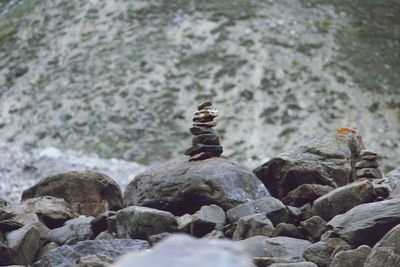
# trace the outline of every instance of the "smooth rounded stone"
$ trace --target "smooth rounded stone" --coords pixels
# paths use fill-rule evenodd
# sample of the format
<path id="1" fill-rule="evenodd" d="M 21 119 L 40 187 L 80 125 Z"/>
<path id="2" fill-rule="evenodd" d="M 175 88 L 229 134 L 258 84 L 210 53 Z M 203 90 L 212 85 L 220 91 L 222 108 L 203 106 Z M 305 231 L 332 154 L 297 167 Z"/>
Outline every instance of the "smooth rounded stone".
<path id="1" fill-rule="evenodd" d="M 263 214 L 257 213 L 259 214 L 254 214 L 243 217 L 238 220 L 236 228 L 232 238 L 234 240 L 242 240 L 251 237 L 259 235 L 270 237 L 274 229 L 272 222 Z"/>
<path id="2" fill-rule="evenodd" d="M 357 177 L 363 178 L 367 178 L 378 179 L 382 178 L 382 172 L 379 170 L 381 169 L 373 168 L 364 168 L 362 169 L 358 169 L 356 172 Z"/>
<path id="3" fill-rule="evenodd" d="M 62 227 L 53 229 L 54 230 L 49 231 L 48 236 L 49 234 L 49 240 L 56 243 L 59 245 L 69 244 L 68 245 L 74 244 L 80 241 L 91 239 L 94 236 L 90 222 L 95 218 L 82 216 L 81 217 L 69 220 Z"/>
<path id="4" fill-rule="evenodd" d="M 73 171 L 46 177 L 30 188 L 24 191 L 22 195 L 22 201 L 32 198 L 42 196 L 51 196 L 65 199 L 71 206 L 73 211 L 79 214 L 89 216 L 96 216 L 108 210 L 120 210 L 123 206 L 121 190 L 117 183 L 111 178 L 104 174 L 90 171 L 78 172 Z"/>
<path id="5" fill-rule="evenodd" d="M 372 249 L 371 252 L 366 260 L 364 265 L 365 267 L 388 266 L 392 267 L 400 266 L 400 224 L 391 229 Z"/>
<path id="6" fill-rule="evenodd" d="M 194 121 L 193 126 L 202 127 L 208 128 L 212 128 L 216 126 L 217 126 L 217 122 L 215 121 L 209 121 L 207 122 L 195 122 Z"/>
<path id="7" fill-rule="evenodd" d="M 251 259 L 245 252 L 233 242 L 226 240 L 216 240 L 196 239 L 192 237 L 184 235 L 173 235 L 156 244 L 153 249 L 145 253 L 134 253 L 126 255 L 117 262 L 113 267 L 129 267 L 133 266 L 148 267 L 160 266 L 177 267 L 202 267 L 206 266 L 219 267 L 253 267 Z"/>
<path id="8" fill-rule="evenodd" d="M 192 141 L 192 145 L 195 146 L 199 144 L 208 145 L 220 145 L 220 140 L 219 136 L 210 134 L 205 134 L 201 135 L 198 135 L 193 137 Z"/>
<path id="9" fill-rule="evenodd" d="M 390 200 L 386 200 L 378 202 L 362 204 L 353 208 L 345 213 L 334 217 L 327 225 L 333 228 L 333 229 L 338 235 L 349 243 L 354 247 L 365 244 L 366 245 L 373 246 L 392 228 L 398 224 L 400 224 L 400 199 L 394 199 Z"/>
<path id="10" fill-rule="evenodd" d="M 332 254 L 335 250 L 336 249 L 340 247 L 347 249 L 351 249 L 351 247 L 343 240 L 339 238 L 330 238 L 329 240 L 323 241 L 318 242 L 311 245 L 305 250 L 303 255 L 306 260 L 312 262 L 316 264 L 320 267 L 328 267 L 331 257 Z"/>
<path id="11" fill-rule="evenodd" d="M 223 150 L 222 146 L 218 145 L 207 145 L 197 144 L 197 145 L 190 148 L 185 152 L 185 154 L 190 156 L 198 154 L 204 152 L 210 153 L 213 155 L 217 157 L 222 154 Z"/>
<path id="12" fill-rule="evenodd" d="M 268 266 L 270 267 L 317 267 L 319 266 L 312 262 L 298 262 L 296 263 L 275 263 Z"/>
<path id="13" fill-rule="evenodd" d="M 178 224 L 175 216 L 169 212 L 159 210 L 147 207 L 131 206 L 118 211 L 117 216 L 117 236 L 121 238 L 127 238 L 148 239 L 150 236 L 166 232 L 172 233 L 177 232 L 177 228 Z"/>
<path id="14" fill-rule="evenodd" d="M 38 230 L 34 226 L 30 225 L 19 229 L 9 233 L 6 237 L 9 248 L 15 252 L 16 256 L 13 260 L 13 264 L 30 265 L 35 259 L 40 249 L 41 244 L 40 243 L 40 234 Z"/>
<path id="15" fill-rule="evenodd" d="M 301 207 L 308 203 L 311 203 L 316 199 L 328 193 L 334 189 L 333 187 L 316 184 L 303 184 L 288 193 L 288 195 L 281 200 L 284 204 L 293 206 L 297 207 Z"/>
<path id="16" fill-rule="evenodd" d="M 302 231 L 296 226 L 292 224 L 286 223 L 279 223 L 274 229 L 272 233 L 271 232 L 271 237 L 283 236 L 295 238 L 300 239 L 305 239 L 305 237 Z"/>
<path id="17" fill-rule="evenodd" d="M 178 218 L 178 230 L 189 234 L 196 237 L 202 237 L 216 229 L 223 229 L 225 225 L 226 221 L 226 216 L 224 210 L 216 205 L 211 205 L 209 206 L 204 206 L 198 211 L 192 215 L 186 214 Z"/>
<path id="18" fill-rule="evenodd" d="M 352 177 L 352 167 L 355 163 L 363 146 L 360 136 L 349 135 L 334 135 L 315 138 L 308 142 L 290 151 L 280 154 L 257 168 L 253 171 L 266 186 L 273 196 L 281 199 L 294 189 L 303 184 L 319 184 L 329 186 L 335 188 L 346 184 L 357 177 Z"/>
<path id="19" fill-rule="evenodd" d="M 315 200 L 313 204 L 313 214 L 317 215 L 321 217 L 326 220 L 330 220 L 336 215 L 344 213 L 354 207 L 364 203 L 373 201 L 375 197 L 374 194 L 374 189 L 372 184 L 369 180 L 363 179 L 341 187 L 337 188 Z"/>
<path id="20" fill-rule="evenodd" d="M 127 206 L 132 205 L 145 206 L 159 209 L 169 211 L 177 215 L 182 215 L 187 213 L 192 214 L 201 208 L 201 206 L 215 204 L 226 210 L 249 201 L 269 196 L 268 192 L 264 185 L 259 180 L 247 167 L 229 162 L 223 159 L 217 158 L 212 158 L 206 160 L 189 162 L 171 161 L 152 168 L 145 172 L 136 176 L 128 186 L 125 192 L 124 199 Z"/>
<path id="21" fill-rule="evenodd" d="M 137 252 L 151 248 L 148 242 L 143 240 L 127 239 L 113 239 L 111 240 L 93 240 L 81 241 L 74 245 L 65 245 L 51 250 L 44 254 L 40 262 L 37 262 L 35 266 L 42 267 L 71 267 L 78 260 L 83 257 L 93 255 L 102 255 L 114 261 L 122 255 L 131 252 Z"/>
<path id="22" fill-rule="evenodd" d="M 43 196 L 41 197 L 37 197 L 25 200 L 22 204 L 17 207 L 17 219 L 21 221 L 28 213 L 35 217 L 37 216 L 37 220 L 43 223 L 50 229 L 61 227 L 65 222 L 79 215 L 73 211 L 71 205 L 63 199 L 49 196 Z"/>
<path id="23" fill-rule="evenodd" d="M 204 127 L 194 126 L 190 128 L 190 133 L 192 133 L 194 135 L 201 135 L 205 134 L 218 135 L 218 133 L 215 129 Z"/>
<path id="24" fill-rule="evenodd" d="M 313 243 L 318 241 L 322 238 L 321 237 L 328 229 L 326 225 L 327 223 L 325 220 L 318 216 L 314 216 L 302 222 L 301 223 L 300 225 L 306 234 L 307 238 Z"/>
<path id="25" fill-rule="evenodd" d="M 355 168 L 357 169 L 368 168 L 378 168 L 379 166 L 379 164 L 377 160 L 362 160 L 360 161 L 355 164 Z"/>
<path id="26" fill-rule="evenodd" d="M 267 198 L 262 198 L 245 203 L 237 206 L 227 211 L 227 215 L 229 222 L 236 222 L 241 218 L 250 215 L 254 214 L 261 213 L 265 214 L 272 222 L 275 225 L 281 222 L 286 222 L 288 219 L 288 215 L 289 215 L 288 211 L 281 201 L 273 197 L 265 197 Z"/>
<path id="27" fill-rule="evenodd" d="M 329 266 L 330 267 L 349 267 L 364 266 L 364 264 L 371 251 L 370 247 L 366 245 L 362 245 L 356 249 L 349 250 L 338 252 L 333 258 Z M 383 265 L 374 265 L 374 267 L 377 266 L 388 266 L 390 265 L 385 265 L 381 264 Z"/>
<path id="28" fill-rule="evenodd" d="M 200 111 L 204 109 L 204 108 L 211 107 L 212 105 L 212 101 L 208 101 L 210 100 L 206 101 L 205 101 L 198 105 L 197 109 Z"/>
<path id="29" fill-rule="evenodd" d="M 360 151 L 360 157 L 369 156 L 373 156 L 377 157 L 378 155 L 377 153 L 370 150 L 364 149 Z"/>

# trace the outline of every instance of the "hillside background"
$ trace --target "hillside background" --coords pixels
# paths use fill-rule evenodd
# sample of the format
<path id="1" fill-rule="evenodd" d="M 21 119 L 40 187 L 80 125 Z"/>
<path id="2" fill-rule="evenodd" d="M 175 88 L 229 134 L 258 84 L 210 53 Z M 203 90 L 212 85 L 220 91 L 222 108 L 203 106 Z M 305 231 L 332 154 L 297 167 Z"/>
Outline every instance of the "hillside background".
<path id="1" fill-rule="evenodd" d="M 191 137 L 188 131 L 196 104 L 203 100 L 212 99 L 220 112 L 218 130 L 222 137 L 225 157 L 240 162 L 265 160 L 315 136 L 329 133 L 340 127 L 351 127 L 359 129 L 366 146 L 380 154 L 384 172 L 400 166 L 400 0 L 220 0 L 216 1 L 196 0 L 36 0 L 10 1 L 0 0 L 0 137 L 3 142 L 28 150 L 51 146 L 64 150 L 70 149 L 97 154 L 105 158 L 116 158 L 148 164 L 183 156 L 183 151 L 191 145 Z"/>

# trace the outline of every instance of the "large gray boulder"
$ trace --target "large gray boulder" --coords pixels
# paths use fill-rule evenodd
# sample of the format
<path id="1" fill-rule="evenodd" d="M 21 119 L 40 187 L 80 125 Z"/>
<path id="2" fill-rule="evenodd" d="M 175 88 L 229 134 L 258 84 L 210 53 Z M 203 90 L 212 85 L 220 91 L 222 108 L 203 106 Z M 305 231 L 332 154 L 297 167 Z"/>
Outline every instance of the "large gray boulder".
<path id="1" fill-rule="evenodd" d="M 135 177 L 128 186 L 125 192 L 124 197 L 125 205 L 130 206 L 134 205 L 150 207 L 171 212 L 176 215 L 182 215 L 186 213 L 192 214 L 200 209 L 201 206 L 215 204 L 226 210 L 248 201 L 270 196 L 265 187 L 249 169 L 241 165 L 235 164 L 219 158 L 212 158 L 206 160 L 189 162 L 183 161 L 171 161 L 153 168 Z"/>
<path id="2" fill-rule="evenodd" d="M 370 202 L 374 200 L 374 188 L 371 182 L 367 179 L 363 179 L 341 187 L 337 188 L 315 200 L 313 204 L 313 213 L 321 217 L 326 220 L 330 220 L 336 215 L 344 213 L 354 207 L 363 203 Z"/>
<path id="3" fill-rule="evenodd" d="M 34 266 L 43 267 L 69 267 L 74 266 L 74 263 L 84 257 L 93 255 L 106 257 L 108 259 L 115 260 L 122 255 L 129 252 L 136 251 L 136 252 L 150 248 L 148 242 L 142 240 L 126 239 L 114 239 L 110 240 L 96 240 L 82 241 L 72 246 L 66 245 L 53 249 L 44 254 L 39 262 Z"/>
<path id="4" fill-rule="evenodd" d="M 376 242 L 380 240 L 390 229 L 400 223 L 400 199 L 394 199 L 390 200 L 386 200 L 378 202 L 362 204 L 355 207 L 343 214 L 335 216 L 332 220 L 328 222 L 328 226 L 332 227 L 334 232 L 336 233 L 354 247 L 365 244 L 365 245 L 374 246 Z"/>
<path id="5" fill-rule="evenodd" d="M 192 237 L 184 235 L 172 235 L 154 246 L 152 250 L 146 253 L 134 253 L 126 255 L 113 266 L 116 267 L 129 267 L 133 266 L 148 267 L 162 266 L 175 267 L 202 267 L 206 266 L 221 267 L 253 267 L 251 259 L 242 249 L 235 244 L 227 240 L 213 240 L 195 239 Z"/>
<path id="6" fill-rule="evenodd" d="M 118 210 L 123 207 L 121 191 L 119 185 L 111 178 L 104 174 L 90 171 L 78 172 L 73 171 L 46 177 L 33 186 L 23 192 L 22 197 L 23 201 L 31 198 L 43 196 L 51 196 L 65 199 L 71 206 L 73 211 L 79 214 L 89 216 L 96 216 L 108 210 Z"/>
<path id="7" fill-rule="evenodd" d="M 280 154 L 254 170 L 255 174 L 259 177 L 266 186 L 272 195 L 280 199 L 284 197 L 291 191 L 303 184 L 319 184 L 334 187 L 342 186 L 350 182 L 355 178 L 352 169 L 360 152 L 364 147 L 359 136 L 348 134 L 350 135 L 334 135 L 315 138 L 308 142 L 290 151 Z"/>
<path id="8" fill-rule="evenodd" d="M 369 267 L 382 266 L 393 267 L 400 266 L 400 225 L 397 225 L 392 229 L 374 246 L 365 263 L 364 267 Z"/>
<path id="9" fill-rule="evenodd" d="M 169 212 L 159 210 L 151 208 L 145 207 L 132 206 L 121 210 L 117 214 L 116 221 L 117 233 L 118 237 L 123 238 L 127 238 L 148 239 L 150 236 L 166 232 L 176 232 L 178 224 L 175 216 Z"/>
<path id="10" fill-rule="evenodd" d="M 347 267 L 364 266 L 364 264 L 371 251 L 370 247 L 366 245 L 362 245 L 356 249 L 343 251 L 338 252 L 334 257 L 331 262 L 329 266 L 330 267 Z M 379 264 L 377 265 L 373 265 L 375 266 L 379 266 Z M 383 266 L 388 266 L 386 265 L 380 265 Z"/>

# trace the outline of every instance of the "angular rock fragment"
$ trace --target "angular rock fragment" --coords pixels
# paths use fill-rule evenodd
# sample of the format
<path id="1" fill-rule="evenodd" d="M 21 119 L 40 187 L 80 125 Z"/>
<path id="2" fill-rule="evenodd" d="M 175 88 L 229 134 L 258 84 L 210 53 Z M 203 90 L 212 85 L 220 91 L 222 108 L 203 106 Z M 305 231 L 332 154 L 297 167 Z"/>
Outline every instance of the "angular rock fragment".
<path id="1" fill-rule="evenodd" d="M 232 238 L 234 240 L 242 240 L 251 237 L 259 235 L 270 237 L 274 229 L 272 222 L 268 219 L 266 215 L 258 213 L 259 214 L 254 214 L 243 217 L 238 220 L 236 228 Z"/>
<path id="2" fill-rule="evenodd" d="M 330 267 L 347 267 L 364 266 L 364 264 L 371 251 L 370 247 L 366 245 L 362 245 L 356 249 L 343 251 L 337 253 L 332 260 L 329 266 Z M 383 266 L 390 266 L 388 265 L 380 265 Z M 378 262 L 382 264 L 382 261 Z M 375 265 L 373 266 L 377 266 L 379 265 Z"/>

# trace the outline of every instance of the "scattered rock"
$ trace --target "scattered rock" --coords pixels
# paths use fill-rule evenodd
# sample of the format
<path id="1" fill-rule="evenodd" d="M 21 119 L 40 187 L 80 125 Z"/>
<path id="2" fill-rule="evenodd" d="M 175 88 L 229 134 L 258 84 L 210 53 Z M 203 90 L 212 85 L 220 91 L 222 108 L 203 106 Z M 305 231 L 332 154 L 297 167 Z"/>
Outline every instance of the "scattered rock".
<path id="1" fill-rule="evenodd" d="M 295 238 L 300 239 L 305 239 L 305 237 L 302 231 L 296 226 L 292 224 L 286 223 L 279 223 L 275 228 L 272 233 L 271 235 L 272 237 L 283 236 Z"/>
<path id="2" fill-rule="evenodd" d="M 35 259 L 40 249 L 40 234 L 38 230 L 33 226 L 26 226 L 24 227 L 9 233 L 7 236 L 7 240 L 9 248 L 15 251 L 16 255 L 13 264 L 30 265 Z"/>
<path id="3" fill-rule="evenodd" d="M 355 177 L 352 172 L 352 167 L 355 163 L 363 146 L 360 136 L 350 134 L 348 135 L 340 135 L 328 136 L 316 138 L 288 152 L 281 154 L 255 169 L 254 172 L 263 182 L 274 197 L 281 198 L 285 197 L 288 193 L 303 184 L 317 184 L 329 186 L 335 188 L 346 184 L 352 181 Z"/>
<path id="4" fill-rule="evenodd" d="M 108 217 L 116 215 L 117 213 L 113 211 L 109 211 L 104 213 L 103 213 L 98 216 L 90 222 L 94 236 L 96 236 L 102 232 L 108 230 L 107 219 Z"/>
<path id="5" fill-rule="evenodd" d="M 68 244 L 69 245 L 77 243 L 76 242 L 90 239 L 94 237 L 91 226 L 91 221 L 95 218 L 82 216 L 81 217 L 69 220 L 62 227 L 58 228 L 52 230 L 48 233 L 50 241 L 54 242 L 60 245 Z"/>
<path id="6" fill-rule="evenodd" d="M 289 192 L 287 196 L 283 198 L 282 202 L 287 205 L 296 206 L 294 207 L 299 207 L 303 206 L 308 203 L 311 203 L 316 199 L 328 193 L 333 190 L 333 188 L 329 186 L 325 186 L 317 184 L 304 184 L 302 185 L 301 185 L 295 189 Z"/>
<path id="7" fill-rule="evenodd" d="M 94 240 L 82 241 L 72 246 L 66 245 L 53 249 L 43 255 L 42 259 L 37 264 L 38 267 L 68 267 L 73 266 L 74 263 L 82 257 L 93 255 L 102 255 L 110 259 L 114 260 L 124 254 L 134 251 L 141 251 L 150 248 L 148 242 L 142 240 L 126 239 L 113 239 L 111 240 Z"/>
<path id="8" fill-rule="evenodd" d="M 329 266 L 330 267 L 349 267 L 364 266 L 364 264 L 367 258 L 371 251 L 370 247 L 366 245 L 362 245 L 356 249 L 343 251 L 338 252 L 334 257 L 331 262 Z M 385 265 L 383 264 L 380 266 L 388 266 L 390 265 Z M 372 266 L 379 266 L 379 264 L 375 265 Z M 378 262 L 382 263 L 382 261 Z"/>
<path id="9" fill-rule="evenodd" d="M 183 235 L 175 235 L 167 238 L 154 246 L 152 250 L 146 253 L 137 253 L 129 254 L 125 256 L 115 264 L 115 267 L 128 267 L 132 266 L 151 267 L 158 266 L 181 267 L 187 267 L 188 263 L 192 267 L 202 267 L 206 266 L 221 267 L 229 266 L 232 267 L 251 267 L 253 266 L 250 258 L 238 247 L 232 242 L 225 240 L 209 240 L 201 239 L 197 240 L 191 237 Z"/>
<path id="10" fill-rule="evenodd" d="M 239 205 L 227 211 L 227 217 L 230 222 L 236 222 L 241 218 L 250 215 L 260 213 L 265 214 L 272 222 L 275 225 L 281 222 L 286 222 L 288 219 L 288 215 L 289 215 L 288 211 L 281 201 L 273 197 L 266 197 L 268 198 L 263 198 Z"/>
<path id="11" fill-rule="evenodd" d="M 198 211 L 192 215 L 187 214 L 182 216 L 178 219 L 178 228 L 180 231 L 188 233 L 196 237 L 202 237 L 214 230 L 218 229 L 222 230 L 224 228 L 226 220 L 225 211 L 224 213 L 223 209 L 215 205 L 211 205 L 209 206 L 204 206 Z"/>
<path id="12" fill-rule="evenodd" d="M 177 221 L 174 215 L 169 212 L 157 210 L 151 208 L 135 206 L 131 206 L 121 210 L 117 214 L 117 233 L 118 237 L 123 238 L 127 238 L 148 239 L 150 236 L 166 232 L 172 233 L 177 231 Z"/>
<path id="13" fill-rule="evenodd" d="M 371 252 L 366 260 L 364 265 L 365 267 L 386 266 L 391 267 L 400 266 L 400 225 L 397 225 L 390 230 L 372 249 Z"/>
<path id="14" fill-rule="evenodd" d="M 372 246 L 384 236 L 391 228 L 400 223 L 400 199 L 395 199 L 391 200 L 386 200 L 378 202 L 362 204 L 353 208 L 347 212 L 343 214 L 335 216 L 332 220 L 328 222 L 328 226 L 332 227 L 337 234 L 353 246 L 367 245 Z"/>
<path id="15" fill-rule="evenodd" d="M 99 173 L 87 171 L 83 172 L 77 172 L 68 172 L 46 177 L 32 187 L 24 191 L 22 195 L 22 200 L 42 196 L 51 196 L 59 198 L 64 198 L 71 206 L 74 212 L 82 215 L 91 216 L 96 216 L 108 210 L 117 210 L 123 208 L 121 191 L 117 183 L 112 179 L 106 175 Z"/>
<path id="16" fill-rule="evenodd" d="M 39 252 L 37 258 L 36 256 L 36 260 L 40 260 L 44 254 L 45 254 L 49 251 L 53 249 L 58 248 L 59 246 L 58 244 L 54 242 L 51 242 L 41 248 Z"/>
<path id="17" fill-rule="evenodd" d="M 313 213 L 321 217 L 326 220 L 330 220 L 336 215 L 344 213 L 354 207 L 363 203 L 369 202 L 374 200 L 374 189 L 372 184 L 369 180 L 363 179 L 341 187 L 337 188 L 321 197 L 315 200 L 313 204 Z"/>
<path id="18" fill-rule="evenodd" d="M 125 191 L 124 200 L 126 205 L 132 205 L 145 206 L 163 210 L 169 211 L 176 215 L 192 214 L 201 208 L 201 206 L 215 204 L 226 210 L 248 201 L 268 196 L 269 194 L 265 187 L 251 171 L 243 166 L 231 163 L 225 160 L 218 158 L 192 162 L 186 162 L 172 161 L 150 169 L 134 178 Z"/>
<path id="19" fill-rule="evenodd" d="M 347 249 L 351 249 L 351 247 L 343 240 L 339 238 L 330 238 L 325 241 L 321 241 L 313 244 L 308 247 L 304 252 L 304 258 L 308 261 L 313 262 L 320 267 L 325 267 L 329 266 L 329 261 L 330 263 L 331 256 L 336 249 L 340 248 Z"/>
<path id="20" fill-rule="evenodd" d="M 266 215 L 259 213 L 258 214 L 254 214 L 246 216 L 241 218 L 237 221 L 237 225 L 232 239 L 235 240 L 242 240 L 251 237 L 259 235 L 270 237 L 274 229 L 272 222 L 268 219 Z"/>
<path id="21" fill-rule="evenodd" d="M 302 222 L 301 225 L 302 228 L 305 232 L 308 239 L 313 243 L 318 241 L 322 238 L 321 237 L 328 229 L 326 225 L 327 222 L 325 220 L 318 216 L 314 216 Z"/>

